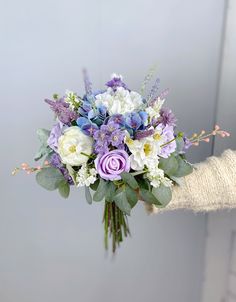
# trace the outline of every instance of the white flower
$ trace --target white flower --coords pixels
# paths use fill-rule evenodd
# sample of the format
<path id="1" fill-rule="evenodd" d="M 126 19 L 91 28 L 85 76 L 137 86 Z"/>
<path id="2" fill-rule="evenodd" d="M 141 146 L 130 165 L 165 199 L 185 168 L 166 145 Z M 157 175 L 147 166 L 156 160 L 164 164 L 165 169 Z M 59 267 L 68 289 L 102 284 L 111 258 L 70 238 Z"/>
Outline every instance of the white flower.
<path id="1" fill-rule="evenodd" d="M 158 156 L 157 155 L 159 152 L 160 145 L 155 140 L 152 136 L 138 140 L 134 140 L 130 139 L 128 136 L 125 138 L 125 142 L 129 149 L 132 154 L 130 157 L 131 164 L 131 168 L 134 170 L 142 170 L 149 160 L 153 160 L 154 161 L 158 160 Z"/>
<path id="2" fill-rule="evenodd" d="M 88 164 L 83 164 L 77 173 L 76 178 L 76 183 L 78 187 L 85 186 L 89 186 L 89 185 L 94 183 L 97 179 L 97 176 L 96 178 L 97 173 L 96 169 L 92 168 L 89 169 L 87 165 Z"/>
<path id="3" fill-rule="evenodd" d="M 146 108 L 145 110 L 148 114 L 151 121 L 153 117 L 158 118 L 160 115 L 160 109 L 161 109 L 163 105 L 165 100 L 160 98 L 159 96 L 158 99 L 155 101 L 153 105 Z"/>
<path id="4" fill-rule="evenodd" d="M 150 161 L 146 163 L 148 170 L 147 177 L 150 181 L 150 184 L 154 187 L 158 187 L 162 184 L 167 187 L 169 187 L 172 185 L 172 181 L 164 175 L 164 171 L 158 167 L 159 163 L 158 161 Z"/>
<path id="5" fill-rule="evenodd" d="M 98 106 L 103 105 L 107 108 L 108 112 L 110 115 L 117 114 L 123 114 L 131 112 L 138 109 L 141 109 L 143 105 L 142 97 L 139 93 L 132 91 L 131 92 L 127 90 L 122 87 L 118 87 L 114 92 L 112 88 L 108 88 L 107 91 L 101 94 L 96 95 L 95 105 Z"/>
<path id="6" fill-rule="evenodd" d="M 78 96 L 73 92 L 69 90 L 66 90 L 66 97 L 64 99 L 66 103 L 69 103 L 71 111 L 72 110 L 74 110 L 74 109 L 79 103 L 80 102 Z"/>
<path id="7" fill-rule="evenodd" d="M 79 166 L 82 164 L 87 162 L 88 158 L 89 157 L 82 154 L 80 153 L 86 153 L 84 154 L 90 155 L 92 152 L 93 139 L 86 135 L 82 133 L 82 131 L 77 126 L 73 126 L 66 129 L 63 135 L 59 138 L 58 143 L 58 152 L 61 158 L 62 162 L 62 163 L 71 165 L 72 166 Z"/>

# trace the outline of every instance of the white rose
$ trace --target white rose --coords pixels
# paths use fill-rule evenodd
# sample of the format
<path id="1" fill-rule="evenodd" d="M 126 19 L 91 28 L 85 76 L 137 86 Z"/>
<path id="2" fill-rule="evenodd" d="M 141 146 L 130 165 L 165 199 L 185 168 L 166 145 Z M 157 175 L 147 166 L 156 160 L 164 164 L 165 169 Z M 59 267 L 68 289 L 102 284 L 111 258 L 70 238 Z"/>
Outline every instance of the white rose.
<path id="1" fill-rule="evenodd" d="M 93 139 L 91 137 L 87 136 L 76 126 L 73 126 L 66 129 L 64 135 L 61 136 L 58 141 L 58 152 L 61 158 L 62 162 L 62 163 L 71 165 L 72 166 L 79 166 L 84 163 L 86 163 L 88 159 L 88 156 L 86 156 L 80 153 L 86 153 L 84 154 L 90 155 L 92 152 Z"/>
<path id="2" fill-rule="evenodd" d="M 138 109 L 141 109 L 143 104 L 142 98 L 140 94 L 136 92 L 132 91 L 130 92 L 122 87 L 118 87 L 116 91 L 112 91 L 114 90 L 112 88 L 108 88 L 107 91 L 101 94 L 96 95 L 96 99 L 95 104 L 97 106 L 103 105 L 107 108 L 108 112 L 110 115 L 119 114 L 123 114 L 131 112 Z"/>

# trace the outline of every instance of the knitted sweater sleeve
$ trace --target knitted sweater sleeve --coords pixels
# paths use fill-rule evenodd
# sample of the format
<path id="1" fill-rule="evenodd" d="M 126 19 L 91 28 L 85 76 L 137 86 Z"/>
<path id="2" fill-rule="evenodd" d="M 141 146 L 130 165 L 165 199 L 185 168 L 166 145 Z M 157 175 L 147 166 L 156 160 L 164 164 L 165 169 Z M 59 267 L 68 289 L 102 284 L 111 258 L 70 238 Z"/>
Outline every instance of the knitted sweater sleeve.
<path id="1" fill-rule="evenodd" d="M 183 186 L 175 186 L 173 189 L 173 197 L 171 202 L 164 209 L 158 209 L 154 206 L 146 204 L 144 205 L 148 213 L 162 212 L 164 211 L 180 209 L 188 209 L 197 212 L 206 212 L 215 210 L 236 208 L 236 151 L 227 150 L 219 157 L 211 156 L 205 161 L 196 165 L 196 168 L 193 173 L 185 177 Z"/>

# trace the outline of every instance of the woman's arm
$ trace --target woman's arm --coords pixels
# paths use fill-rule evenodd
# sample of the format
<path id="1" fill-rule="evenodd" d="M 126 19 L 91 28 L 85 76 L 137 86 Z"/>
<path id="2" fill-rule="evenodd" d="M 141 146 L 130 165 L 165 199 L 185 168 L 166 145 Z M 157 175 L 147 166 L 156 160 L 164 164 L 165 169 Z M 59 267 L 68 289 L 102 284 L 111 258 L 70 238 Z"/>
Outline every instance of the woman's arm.
<path id="1" fill-rule="evenodd" d="M 173 189 L 173 197 L 171 202 L 164 209 L 158 209 L 154 206 L 145 203 L 145 207 L 148 213 L 162 212 L 164 211 L 180 209 L 185 209 L 192 210 L 196 212 L 206 212 L 215 210 L 236 208 L 236 151 L 227 150 L 219 157 L 210 157 L 205 161 L 196 165 L 196 170 L 191 174 L 184 178 L 184 184 L 181 186 L 175 186 Z"/>

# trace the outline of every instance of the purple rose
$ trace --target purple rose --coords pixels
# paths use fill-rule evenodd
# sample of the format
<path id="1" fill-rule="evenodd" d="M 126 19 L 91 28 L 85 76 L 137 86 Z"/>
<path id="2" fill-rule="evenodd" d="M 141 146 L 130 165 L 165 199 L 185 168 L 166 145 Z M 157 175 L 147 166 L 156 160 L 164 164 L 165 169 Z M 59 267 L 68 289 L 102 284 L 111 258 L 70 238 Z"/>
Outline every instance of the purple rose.
<path id="1" fill-rule="evenodd" d="M 103 179 L 110 180 L 112 181 L 121 179 L 120 173 L 124 172 L 128 172 L 130 169 L 130 163 L 128 154 L 123 150 L 115 149 L 117 150 L 110 151 L 104 154 L 103 156 L 96 158 L 95 162 L 95 166 L 98 173 Z"/>
<path id="2" fill-rule="evenodd" d="M 58 123 L 54 125 L 50 133 L 48 140 L 47 139 L 48 146 L 56 152 L 57 152 L 58 142 L 59 137 L 62 135 L 62 131 L 63 125 L 61 122 L 58 122 Z"/>

